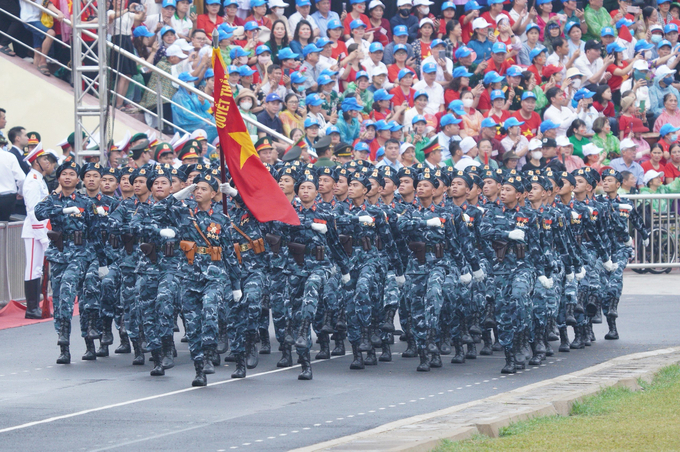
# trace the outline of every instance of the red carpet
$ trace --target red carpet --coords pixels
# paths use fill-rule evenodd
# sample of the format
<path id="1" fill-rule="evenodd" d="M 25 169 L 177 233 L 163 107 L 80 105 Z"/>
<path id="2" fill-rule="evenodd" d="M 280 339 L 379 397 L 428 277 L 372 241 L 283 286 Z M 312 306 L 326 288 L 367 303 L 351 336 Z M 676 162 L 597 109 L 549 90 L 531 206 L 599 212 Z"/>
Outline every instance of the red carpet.
<path id="1" fill-rule="evenodd" d="M 27 319 L 24 318 L 26 310 L 26 307 L 20 303 L 15 301 L 10 301 L 0 312 L 0 330 L 24 326 L 43 322 L 52 321 L 52 318 L 42 319 L 37 320 Z M 77 302 L 73 312 L 77 313 Z"/>

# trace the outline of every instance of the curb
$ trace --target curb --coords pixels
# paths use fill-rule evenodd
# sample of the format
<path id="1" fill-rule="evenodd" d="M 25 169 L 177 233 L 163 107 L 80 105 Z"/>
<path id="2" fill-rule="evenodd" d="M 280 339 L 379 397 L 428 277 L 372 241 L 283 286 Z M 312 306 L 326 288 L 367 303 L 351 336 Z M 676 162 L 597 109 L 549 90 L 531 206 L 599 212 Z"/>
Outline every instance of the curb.
<path id="1" fill-rule="evenodd" d="M 498 437 L 500 429 L 516 422 L 540 416 L 568 416 L 573 404 L 606 388 L 614 386 L 640 390 L 639 379 L 649 382 L 661 368 L 680 362 L 680 346 L 622 356 L 582 370 L 532 384 L 490 397 L 437 411 L 392 422 L 370 430 L 297 449 L 294 452 L 334 451 L 428 451 L 436 447 L 443 440 L 457 441 L 467 439 L 476 434 Z"/>

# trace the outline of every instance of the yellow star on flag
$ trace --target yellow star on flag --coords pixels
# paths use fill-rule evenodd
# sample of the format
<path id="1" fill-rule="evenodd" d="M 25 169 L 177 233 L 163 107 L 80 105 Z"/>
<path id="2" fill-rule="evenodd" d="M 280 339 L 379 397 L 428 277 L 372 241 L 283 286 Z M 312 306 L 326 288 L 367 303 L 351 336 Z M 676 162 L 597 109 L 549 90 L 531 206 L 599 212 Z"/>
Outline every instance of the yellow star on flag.
<path id="1" fill-rule="evenodd" d="M 240 168 L 242 169 L 245 163 L 249 157 L 253 155 L 257 156 L 257 153 L 252 142 L 249 132 L 233 132 L 228 135 L 241 146 L 240 155 Z"/>

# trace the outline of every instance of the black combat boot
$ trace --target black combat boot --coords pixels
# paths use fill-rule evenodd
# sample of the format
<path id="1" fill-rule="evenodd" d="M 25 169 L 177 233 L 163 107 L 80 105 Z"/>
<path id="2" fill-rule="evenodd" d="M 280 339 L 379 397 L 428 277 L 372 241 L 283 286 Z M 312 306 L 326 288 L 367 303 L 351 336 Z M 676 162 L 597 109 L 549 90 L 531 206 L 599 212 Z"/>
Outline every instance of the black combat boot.
<path id="1" fill-rule="evenodd" d="M 592 316 L 591 320 L 591 324 L 601 324 L 602 322 L 602 303 L 599 297 L 596 301 L 595 303 L 596 305 L 596 311 L 594 315 Z"/>
<path id="2" fill-rule="evenodd" d="M 450 355 L 452 351 L 450 343 L 451 343 L 450 333 L 447 328 L 444 328 L 444 332 L 440 336 L 439 353 L 442 355 Z"/>
<path id="3" fill-rule="evenodd" d="M 244 352 L 235 353 L 235 371 L 231 374 L 231 378 L 245 378 L 246 374 L 246 356 Z"/>
<path id="4" fill-rule="evenodd" d="M 371 348 L 371 350 L 367 352 L 366 353 L 366 357 L 364 360 L 364 364 L 367 366 L 374 366 L 378 364 L 378 360 L 377 360 L 375 348 Z"/>
<path id="5" fill-rule="evenodd" d="M 581 314 L 585 313 L 585 310 L 584 305 L 587 298 L 586 294 L 582 293 L 577 296 L 577 302 L 575 306 L 574 304 L 574 312 L 577 313 Z"/>
<path id="6" fill-rule="evenodd" d="M 180 331 L 177 318 L 178 318 L 178 314 L 179 313 L 175 312 L 173 314 L 173 334 L 174 332 L 178 332 Z"/>
<path id="7" fill-rule="evenodd" d="M 370 343 L 369 335 L 369 331 L 368 327 L 361 327 L 361 341 L 359 345 L 359 350 L 362 352 L 367 352 L 372 349 L 372 345 Z"/>
<path id="8" fill-rule="evenodd" d="M 430 329 L 429 331 L 428 329 L 427 340 L 427 349 L 429 353 L 433 353 L 438 352 L 438 348 L 436 342 L 437 330 L 435 329 Z"/>
<path id="9" fill-rule="evenodd" d="M 151 376 L 164 376 L 165 372 L 162 365 L 162 356 L 161 349 L 155 349 L 151 351 L 152 359 L 154 366 L 150 373 Z"/>
<path id="10" fill-rule="evenodd" d="M 286 323 L 286 326 L 284 340 L 285 343 L 291 346 L 295 344 L 295 338 L 293 337 L 292 324 L 292 320 L 288 319 Z"/>
<path id="11" fill-rule="evenodd" d="M 322 326 L 320 330 L 321 333 L 332 334 L 333 332 L 333 327 L 331 326 L 332 312 L 328 309 L 326 309 L 324 313 L 322 322 Z"/>
<path id="12" fill-rule="evenodd" d="M 551 317 L 548 320 L 546 328 L 546 340 L 549 342 L 559 341 L 559 336 L 557 332 L 556 323 L 555 319 Z"/>
<path id="13" fill-rule="evenodd" d="M 526 358 L 522 351 L 523 333 L 515 333 L 513 341 L 513 351 L 515 355 L 515 367 L 517 370 L 521 370 L 525 369 L 525 362 Z"/>
<path id="14" fill-rule="evenodd" d="M 277 367 L 281 368 L 292 367 L 292 350 L 291 346 L 286 344 L 281 344 L 280 348 L 282 355 L 281 359 L 277 363 Z"/>
<path id="15" fill-rule="evenodd" d="M 228 349 L 228 335 L 227 331 L 226 322 L 218 321 L 218 332 L 217 345 L 216 352 L 220 355 L 225 353 Z"/>
<path id="16" fill-rule="evenodd" d="M 271 345 L 269 333 L 269 329 L 259 329 L 259 334 L 261 345 L 259 352 L 259 354 L 267 355 L 271 354 Z"/>
<path id="17" fill-rule="evenodd" d="M 120 345 L 115 349 L 114 353 L 119 354 L 127 354 L 131 353 L 131 347 L 129 335 L 122 325 L 119 332 L 120 340 Z"/>
<path id="18" fill-rule="evenodd" d="M 301 323 L 300 329 L 299 329 L 297 338 L 294 345 L 298 348 L 306 348 L 309 346 L 308 339 L 307 339 L 310 326 L 311 322 L 309 319 L 303 319 Z"/>
<path id="19" fill-rule="evenodd" d="M 383 322 L 380 326 L 380 329 L 385 332 L 395 333 L 394 319 L 396 311 L 394 308 L 388 308 L 385 313 L 385 317 Z"/>
<path id="20" fill-rule="evenodd" d="M 482 339 L 484 344 L 482 348 L 479 352 L 479 355 L 484 356 L 489 356 L 493 355 L 493 351 L 492 346 L 493 343 L 491 335 L 491 329 L 485 329 L 482 334 Z"/>
<path id="21" fill-rule="evenodd" d="M 320 346 L 320 352 L 316 354 L 315 359 L 330 359 L 331 356 L 330 351 L 330 336 L 326 333 L 320 333 L 318 337 L 318 341 Z"/>
<path id="22" fill-rule="evenodd" d="M 26 306 L 25 319 L 42 319 L 42 311 L 39 307 L 41 283 L 41 278 L 37 278 L 29 281 L 24 281 L 25 290 Z"/>
<path id="23" fill-rule="evenodd" d="M 301 355 L 300 353 L 298 361 L 301 365 L 301 372 L 298 376 L 298 380 L 312 380 L 313 376 L 312 374 L 312 370 L 310 358 L 310 350 L 305 350 Z"/>
<path id="24" fill-rule="evenodd" d="M 473 343 L 468 343 L 467 346 L 467 351 L 465 357 L 467 359 L 472 359 L 472 360 L 476 359 L 477 355 L 476 345 L 473 341 Z"/>
<path id="25" fill-rule="evenodd" d="M 57 344 L 61 346 L 62 345 L 70 345 L 70 331 L 71 329 L 70 320 L 67 321 L 63 321 L 60 327 Z"/>
<path id="26" fill-rule="evenodd" d="M 344 308 L 340 308 L 338 313 L 336 321 L 335 330 L 341 332 L 346 332 L 347 330 L 346 315 Z"/>
<path id="27" fill-rule="evenodd" d="M 505 366 L 502 368 L 501 373 L 504 374 L 513 374 L 516 372 L 516 368 L 515 353 L 512 347 L 505 347 L 504 349 L 506 362 Z"/>
<path id="28" fill-rule="evenodd" d="M 86 347 L 86 351 L 84 355 L 83 355 L 81 359 L 89 361 L 90 360 L 96 360 L 96 351 L 94 341 L 95 340 L 91 339 L 85 338 Z"/>
<path id="29" fill-rule="evenodd" d="M 463 346 L 462 341 L 458 338 L 453 338 L 453 344 L 455 353 L 451 360 L 451 364 L 460 364 L 465 363 L 465 355 Z"/>
<path id="30" fill-rule="evenodd" d="M 140 339 L 138 338 L 132 340 L 132 343 L 134 351 L 134 356 L 132 364 L 135 365 L 144 365 L 145 361 L 144 353 L 142 352 L 141 343 Z"/>
<path id="31" fill-rule="evenodd" d="M 592 295 L 587 298 L 585 306 L 584 305 L 586 315 L 589 317 L 592 317 L 596 315 L 598 310 L 597 300 L 597 296 Z"/>
<path id="32" fill-rule="evenodd" d="M 561 352 L 570 352 L 570 345 L 567 328 L 566 326 L 559 328 L 560 344 L 558 351 Z"/>
<path id="33" fill-rule="evenodd" d="M 418 353 L 420 359 L 420 363 L 417 367 L 417 371 L 420 372 L 426 372 L 430 371 L 430 365 L 428 353 L 426 349 L 424 348 L 419 348 Z"/>
<path id="34" fill-rule="evenodd" d="M 584 341 L 583 343 L 582 331 L 583 327 L 581 326 L 575 326 L 574 328 L 573 326 L 574 332 L 574 339 L 571 343 L 570 345 L 570 349 L 581 349 L 585 348 Z"/>
<path id="35" fill-rule="evenodd" d="M 550 343 L 547 339 L 548 335 L 546 329 L 546 333 L 544 335 L 545 357 L 549 357 L 554 355 L 554 351 L 550 344 Z M 550 326 L 546 328 L 550 328 L 551 332 L 554 332 Z M 559 340 L 559 335 L 558 338 Z"/>
<path id="36" fill-rule="evenodd" d="M 69 347 L 68 345 L 61 345 L 60 348 L 60 354 L 56 362 L 58 364 L 70 364 L 71 358 Z"/>
<path id="37" fill-rule="evenodd" d="M 206 376 L 204 372 L 204 365 L 202 360 L 197 360 L 199 361 L 194 361 L 194 365 L 196 373 L 195 377 L 192 382 L 192 386 L 196 387 L 197 386 L 207 386 L 207 380 Z"/>
<path id="38" fill-rule="evenodd" d="M 350 370 L 364 370 L 365 366 L 362 353 L 359 349 L 359 344 L 352 344 L 353 360 L 350 365 Z"/>
<path id="39" fill-rule="evenodd" d="M 383 341 L 382 346 L 382 352 L 380 358 L 379 356 L 379 361 L 384 362 L 391 362 L 392 360 L 392 356 L 391 349 L 390 345 L 388 341 Z"/>
<path id="40" fill-rule="evenodd" d="M 162 365 L 164 369 L 170 369 L 174 367 L 173 350 L 174 341 L 173 336 L 166 336 L 162 338 Z"/>
<path id="41" fill-rule="evenodd" d="M 212 350 L 203 349 L 203 353 L 204 357 L 203 362 L 204 360 L 204 366 L 203 368 L 206 375 L 215 373 L 215 367 L 212 358 Z"/>
<path id="42" fill-rule="evenodd" d="M 461 341 L 465 344 L 475 343 L 474 342 L 474 340 L 469 333 L 467 325 L 467 319 L 463 316 L 461 317 L 460 318 L 460 329 Z"/>
<path id="43" fill-rule="evenodd" d="M 486 302 L 484 316 L 483 325 L 485 329 L 492 329 L 496 327 L 495 312 L 495 305 L 493 300 L 491 300 Z"/>
<path id="44" fill-rule="evenodd" d="M 493 330 L 494 334 L 494 342 L 492 346 L 492 350 L 495 352 L 498 351 L 502 351 L 504 350 L 502 346 L 500 345 L 499 340 L 499 335 L 498 328 L 494 326 Z"/>
<path id="45" fill-rule="evenodd" d="M 592 326 L 589 321 L 587 324 L 581 327 L 582 334 L 582 338 L 584 346 L 588 347 L 592 345 L 591 335 L 590 334 L 590 330 Z"/>
<path id="46" fill-rule="evenodd" d="M 256 368 L 259 362 L 259 359 L 256 340 L 257 341 L 258 336 L 258 332 L 248 331 L 246 334 L 246 364 L 248 369 L 252 369 Z"/>
<path id="47" fill-rule="evenodd" d="M 344 337 L 344 333 L 342 333 L 338 332 L 334 334 L 335 338 L 334 339 L 335 346 L 331 353 L 332 356 L 344 356 L 346 352 L 345 350 Z"/>
<path id="48" fill-rule="evenodd" d="M 609 301 L 607 317 L 611 317 L 615 319 L 618 317 L 618 312 L 617 308 L 618 308 L 619 299 L 617 298 L 611 298 Z"/>
<path id="49" fill-rule="evenodd" d="M 619 338 L 616 322 L 616 318 L 611 316 L 607 316 L 606 318 L 609 329 L 608 333 L 604 336 L 605 340 L 618 340 Z"/>
<path id="50" fill-rule="evenodd" d="M 186 334 L 187 329 L 186 328 L 186 322 L 184 317 L 183 314 L 180 313 L 180 317 L 182 321 L 184 330 L 184 334 L 180 340 L 181 343 L 187 343 L 188 341 Z"/>
<path id="51" fill-rule="evenodd" d="M 567 304 L 566 307 L 566 325 L 571 326 L 576 326 L 577 322 L 574 315 L 575 310 L 575 306 L 572 304 Z"/>
<path id="52" fill-rule="evenodd" d="M 440 368 L 443 366 L 440 353 L 438 351 L 430 354 L 430 359 L 429 363 L 431 368 Z"/>
<path id="53" fill-rule="evenodd" d="M 543 330 L 540 326 L 536 328 L 532 350 L 533 352 L 532 358 L 529 360 L 529 364 L 535 366 L 540 365 L 543 360 L 545 360 L 545 346 L 544 339 Z"/>
<path id="54" fill-rule="evenodd" d="M 86 339 L 97 339 L 100 337 L 100 333 L 97 331 L 96 327 L 97 313 L 93 311 L 83 313 L 87 318 L 87 326 Z"/>
<path id="55" fill-rule="evenodd" d="M 479 324 L 479 313 L 477 312 L 473 312 L 468 318 L 469 329 L 469 333 L 474 336 L 482 334 L 482 330 Z"/>
<path id="56" fill-rule="evenodd" d="M 100 342 L 100 346 L 96 351 L 96 356 L 99 357 L 108 357 L 109 355 L 109 349 L 108 345 L 101 344 L 101 340 Z"/>
<path id="57" fill-rule="evenodd" d="M 413 334 L 409 333 L 407 337 L 407 348 L 402 354 L 402 358 L 413 358 L 417 356 L 417 352 L 415 338 Z"/>
<path id="58" fill-rule="evenodd" d="M 113 337 L 112 328 L 113 318 L 109 317 L 103 317 L 102 320 L 103 328 L 101 338 L 101 345 L 113 345 Z"/>

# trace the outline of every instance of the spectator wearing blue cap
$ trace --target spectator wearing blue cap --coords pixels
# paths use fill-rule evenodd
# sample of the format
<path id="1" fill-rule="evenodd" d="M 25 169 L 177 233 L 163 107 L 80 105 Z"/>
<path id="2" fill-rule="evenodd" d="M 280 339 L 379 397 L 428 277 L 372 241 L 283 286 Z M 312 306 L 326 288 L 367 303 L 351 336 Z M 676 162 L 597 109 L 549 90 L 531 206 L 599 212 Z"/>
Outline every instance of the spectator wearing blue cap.
<path id="1" fill-rule="evenodd" d="M 478 101 L 476 107 L 483 116 L 492 108 L 490 95 L 492 91 L 501 89 L 505 77 L 500 75 L 495 71 L 490 71 L 485 74 L 482 82 L 484 90 L 480 92 L 478 96 L 474 96 Z"/>
<path id="2" fill-rule="evenodd" d="M 506 120 L 512 116 L 512 112 L 509 110 L 512 102 L 510 99 L 506 99 L 506 95 L 504 91 L 500 90 L 493 90 L 490 94 L 491 107 L 485 116 L 494 120 L 499 124 L 503 124 Z M 501 140 L 504 135 L 499 127 L 497 130 L 496 139 Z"/>
<path id="3" fill-rule="evenodd" d="M 409 35 L 408 28 L 404 25 L 398 25 L 392 29 L 392 41 L 384 47 L 383 62 L 387 67 L 395 63 L 394 53 L 395 51 L 395 47 L 399 45 L 403 45 L 407 54 L 406 61 L 414 57 L 412 46 L 408 43 Z M 407 62 L 406 64 L 411 64 Z"/>
<path id="4" fill-rule="evenodd" d="M 254 20 L 248 20 L 244 26 L 244 35 L 234 40 L 234 44 L 242 47 L 245 52 L 247 52 L 247 62 L 244 64 L 253 64 L 257 61 L 255 51 L 259 45 L 263 44 L 260 39 L 261 26 Z"/>
<path id="5" fill-rule="evenodd" d="M 320 36 L 320 29 L 314 17 L 310 14 L 311 8 L 311 0 L 295 0 L 296 13 L 292 14 L 288 19 L 288 22 L 292 30 L 296 29 L 299 22 L 303 20 L 309 23 L 313 32 L 313 37 L 317 37 Z M 310 38 L 310 42 L 314 39 Z"/>
<path id="6" fill-rule="evenodd" d="M 436 64 L 436 76 L 435 81 L 441 84 L 446 82 L 450 82 L 453 78 L 452 74 L 453 70 L 453 62 L 450 58 L 446 57 L 446 44 L 440 39 L 434 39 L 431 44 L 431 54 L 421 62 L 421 79 L 424 65 L 431 63 Z"/>
<path id="7" fill-rule="evenodd" d="M 399 84 L 399 74 L 403 74 L 403 71 L 410 71 L 415 80 L 416 79 L 414 66 L 407 65 L 409 61 L 414 61 L 414 58 L 408 58 L 408 50 L 405 44 L 398 44 L 393 47 L 393 57 L 394 63 L 388 66 L 388 80 L 392 83 Z"/>
<path id="8" fill-rule="evenodd" d="M 350 144 L 359 138 L 361 125 L 358 117 L 363 108 L 354 97 L 348 97 L 343 100 L 340 106 L 342 112 L 339 116 L 335 125 L 339 130 L 342 142 Z"/>
<path id="9" fill-rule="evenodd" d="M 257 121 L 262 124 L 280 134 L 284 134 L 282 122 L 279 118 L 279 114 L 282 106 L 282 100 L 277 93 L 271 93 L 266 96 L 263 111 L 257 115 Z M 274 141 L 274 146 L 280 154 L 288 147 L 288 144 L 277 140 Z M 269 134 L 268 133 L 258 129 L 258 137 L 261 138 Z"/>
<path id="10" fill-rule="evenodd" d="M 581 56 L 585 51 L 585 42 L 581 40 L 582 34 L 581 27 L 571 21 L 570 23 L 566 24 L 564 29 L 565 39 L 567 39 L 569 47 L 569 54 L 570 58 L 578 49 Z M 583 21 L 583 25 L 587 25 Z"/>
<path id="11" fill-rule="evenodd" d="M 403 123 L 407 132 L 411 130 L 414 124 L 413 122 L 416 117 L 421 117 L 425 118 L 425 115 L 431 116 L 431 114 L 426 111 L 429 101 L 429 95 L 426 91 L 422 90 L 414 92 L 414 106 L 411 108 L 405 111 Z"/>
<path id="12" fill-rule="evenodd" d="M 205 6 L 205 13 L 198 15 L 196 22 L 196 29 L 202 29 L 208 36 L 212 36 L 213 30 L 223 23 L 223 16 L 220 15 L 221 5 L 221 0 L 205 0 L 204 4 Z"/>
<path id="13" fill-rule="evenodd" d="M 388 122 L 394 118 L 399 118 L 401 112 L 405 111 L 405 107 L 401 105 L 397 105 L 393 113 L 390 108 L 391 101 L 394 96 L 383 89 L 380 89 L 373 92 L 373 109 L 371 113 L 371 118 L 376 121 L 383 120 Z"/>
<path id="14" fill-rule="evenodd" d="M 405 26 L 408 32 L 408 41 L 411 42 L 417 38 L 418 34 L 418 27 L 419 21 L 417 17 L 412 14 L 412 0 L 397 0 L 397 13 L 389 20 L 394 34 L 395 27 L 400 26 Z"/>
<path id="15" fill-rule="evenodd" d="M 423 150 L 428 144 L 434 135 L 434 130 L 428 131 L 427 119 L 421 115 L 416 115 L 409 121 L 408 126 L 405 122 L 405 129 L 407 133 L 406 137 L 406 141 L 412 143 L 415 149 L 416 160 L 422 163 L 425 157 Z"/>
<path id="16" fill-rule="evenodd" d="M 368 18 L 365 14 L 367 7 L 367 2 L 364 0 L 350 0 L 348 6 L 349 8 L 348 13 L 342 21 L 343 22 L 345 43 L 349 47 L 348 41 L 352 36 L 352 23 L 354 23 L 356 29 L 357 21 L 362 21 L 367 29 L 370 23 Z"/>
<path id="17" fill-rule="evenodd" d="M 603 7 L 603 0 L 591 0 L 585 8 L 584 15 L 587 26 L 587 30 L 584 34 L 584 40 L 599 39 L 603 28 L 611 26 L 612 22 L 612 18 L 606 8 Z"/>
<path id="18" fill-rule="evenodd" d="M 496 138 L 500 124 L 496 122 L 493 118 L 487 117 L 482 120 L 480 126 L 480 131 L 478 135 L 473 137 L 478 144 L 482 140 L 488 140 L 491 145 L 491 152 L 489 155 L 490 159 L 500 159 L 505 151 L 505 150 L 500 141 Z"/>
<path id="19" fill-rule="evenodd" d="M 512 116 L 503 121 L 502 126 L 506 133 L 505 137 L 500 141 L 506 154 L 511 152 L 520 160 L 524 161 L 523 158 L 528 152 L 529 141 L 521 132 L 521 127 L 524 123 L 513 116 Z"/>
<path id="20" fill-rule="evenodd" d="M 318 65 L 319 61 L 321 49 L 319 49 L 314 43 L 306 45 L 303 49 L 304 62 L 299 69 L 300 72 L 304 73 L 307 78 L 304 84 L 305 90 L 311 89 L 312 90 L 316 90 L 318 86 L 317 83 L 317 79 L 320 75 L 322 68 Z"/>
<path id="21" fill-rule="evenodd" d="M 361 62 L 361 64 L 372 79 L 374 73 L 377 69 L 387 74 L 387 66 L 382 61 L 384 54 L 384 46 L 379 42 L 372 42 L 369 47 L 369 53 Z M 384 87 L 387 89 L 391 89 L 394 85 L 391 83 Z"/>
<path id="22" fill-rule="evenodd" d="M 452 155 L 450 151 L 450 146 L 452 142 L 461 142 L 460 131 L 460 125 L 462 121 L 461 119 L 455 118 L 453 114 L 449 113 L 441 117 L 439 125 L 441 130 L 437 135 L 439 143 L 442 149 L 442 160 L 448 165 L 453 165 L 453 162 L 451 161 Z"/>
<path id="23" fill-rule="evenodd" d="M 327 122 L 324 114 L 322 108 L 324 101 L 317 92 L 309 95 L 305 99 L 305 104 L 307 111 L 306 119 L 312 119 L 318 122 L 319 126 L 319 132 L 318 137 L 324 137 L 327 126 Z"/>
<path id="24" fill-rule="evenodd" d="M 416 91 L 416 95 L 421 92 L 428 94 L 428 101 L 424 110 L 426 114 L 434 115 L 445 110 L 444 90 L 441 84 L 436 82 L 437 65 L 434 61 L 430 61 L 422 65 L 422 79 L 416 83 L 413 87 Z"/>
<path id="25" fill-rule="evenodd" d="M 345 41 L 345 43 L 351 56 L 352 51 L 350 48 L 352 44 L 357 44 L 361 53 L 361 57 L 360 61 L 368 55 L 370 48 L 370 43 L 369 39 L 373 36 L 366 33 L 366 24 L 361 20 L 358 19 L 351 22 L 350 27 L 350 33 L 351 37 Z"/>
<path id="26" fill-rule="evenodd" d="M 191 19 L 196 20 L 197 16 L 190 13 L 191 1 L 187 0 L 178 0 L 176 3 L 176 10 L 171 18 L 171 25 L 176 32 L 179 38 L 189 40 L 194 23 Z"/>
<path id="27" fill-rule="evenodd" d="M 554 87 L 547 90 L 546 95 L 550 106 L 545 111 L 543 117 L 544 121 L 551 121 L 559 126 L 557 133 L 557 136 L 565 135 L 570 125 L 577 117 L 576 113 L 570 108 L 566 106 L 566 100 L 564 96 L 564 92 L 558 87 Z"/>
<path id="28" fill-rule="evenodd" d="M 397 85 L 389 93 L 395 96 L 392 100 L 393 105 L 406 105 L 411 108 L 413 105 L 415 91 L 412 86 L 413 84 L 414 74 L 412 70 L 406 68 L 400 70 L 397 76 Z"/>
<path id="29" fill-rule="evenodd" d="M 611 89 L 612 93 L 612 102 L 616 105 L 620 105 L 621 97 L 621 88 L 624 78 L 632 74 L 634 63 L 640 60 L 644 60 L 644 56 L 639 53 L 630 61 L 625 60 L 624 55 L 626 48 L 615 42 L 613 42 L 607 46 L 607 53 L 614 56 L 614 60 L 607 68 L 607 72 L 613 75 L 607 80 L 607 83 Z M 670 46 L 668 46 L 668 52 L 670 55 Z"/>
<path id="30" fill-rule="evenodd" d="M 211 106 L 209 102 L 201 98 L 196 94 L 181 86 L 172 98 L 173 103 L 172 108 L 173 116 L 172 114 L 173 122 L 177 127 L 187 131 L 192 132 L 198 129 L 206 130 L 208 142 L 212 142 L 217 136 L 216 126 L 214 124 L 214 118 L 210 112 Z M 183 72 L 177 77 L 182 81 L 186 83 L 196 82 L 199 79 L 188 72 Z"/>
<path id="31" fill-rule="evenodd" d="M 336 20 L 340 21 L 339 15 L 335 12 L 331 10 L 331 0 L 315 0 L 316 10 L 311 16 L 317 25 L 319 30 L 319 36 L 323 37 L 327 36 L 328 23 L 332 20 Z"/>
<path id="32" fill-rule="evenodd" d="M 540 125 L 542 121 L 540 115 L 534 111 L 536 104 L 536 95 L 531 91 L 527 90 L 522 94 L 521 108 L 512 115 L 519 121 L 524 123 L 521 127 L 522 134 L 529 140 L 537 135 Z"/>
<path id="33" fill-rule="evenodd" d="M 412 42 L 412 46 L 414 51 L 416 75 L 420 73 L 420 67 L 424 60 L 431 55 L 431 46 L 433 39 L 435 28 L 434 22 L 428 17 L 423 17 L 419 23 L 419 38 Z"/>
<path id="34" fill-rule="evenodd" d="M 518 55 L 517 60 L 518 64 L 525 66 L 530 66 L 532 63 L 530 56 L 531 52 L 537 49 L 542 49 L 546 47 L 539 42 L 540 28 L 535 23 L 531 23 L 526 28 L 526 42 L 523 43 Z"/>

